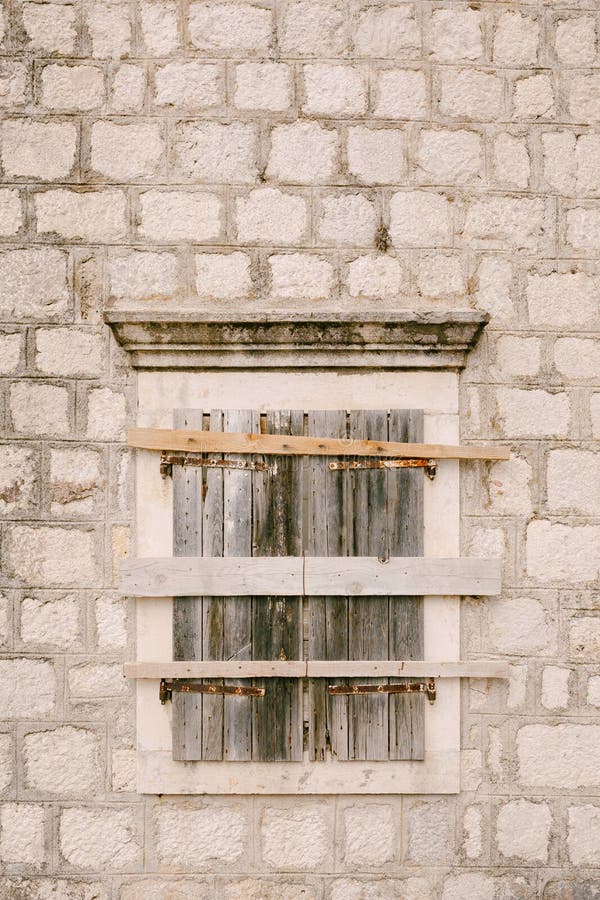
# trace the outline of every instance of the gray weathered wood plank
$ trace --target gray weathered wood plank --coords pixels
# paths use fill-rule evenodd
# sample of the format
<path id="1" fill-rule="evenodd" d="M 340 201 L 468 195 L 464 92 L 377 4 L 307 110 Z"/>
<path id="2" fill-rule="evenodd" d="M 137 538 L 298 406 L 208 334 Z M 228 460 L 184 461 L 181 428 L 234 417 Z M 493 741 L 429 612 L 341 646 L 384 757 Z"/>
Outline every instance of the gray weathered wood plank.
<path id="1" fill-rule="evenodd" d="M 173 556 L 198 557 L 202 551 L 202 469 L 176 467 L 173 473 Z M 173 757 L 177 760 L 200 759 L 202 748 L 202 695 L 177 694 L 173 698 L 172 725 Z M 198 595 L 176 597 L 173 604 L 173 655 L 175 660 L 193 660 L 201 658 L 202 644 L 202 598 Z M 193 428 L 202 429 L 202 412 L 178 409 L 174 414 L 174 424 L 176 428 Z"/>
<path id="2" fill-rule="evenodd" d="M 223 470 L 218 468 L 206 469 L 203 505 L 202 553 L 204 557 L 214 558 L 223 556 Z M 222 660 L 224 651 L 223 590 L 226 582 L 222 582 L 217 595 L 203 595 L 203 627 L 202 658 L 206 660 Z M 224 700 L 222 695 L 203 696 L 202 721 L 202 758 L 206 760 L 219 760 L 223 758 L 223 714 Z M 210 410 L 210 431 L 221 431 L 223 427 L 223 414 L 221 410 Z"/>
<path id="3" fill-rule="evenodd" d="M 346 556 L 348 550 L 346 533 L 343 523 L 345 492 L 349 481 L 347 472 L 329 470 L 328 461 L 321 457 L 310 457 L 308 468 L 308 516 L 309 530 L 307 546 L 308 557 L 305 561 L 305 590 L 308 595 L 309 659 L 343 659 L 347 657 L 348 647 L 347 599 L 343 596 L 311 596 L 313 581 L 312 556 L 332 555 L 338 557 Z M 348 736 L 347 697 L 331 698 L 327 692 L 327 684 L 322 680 L 312 680 L 309 684 L 309 757 L 315 760 L 325 760 L 328 744 L 333 756 L 341 760 L 348 758 Z M 311 411 L 308 416 L 308 433 L 338 438 L 346 436 L 346 411 Z M 333 580 L 325 578 L 325 589 Z"/>
<path id="4" fill-rule="evenodd" d="M 416 557 L 422 555 L 424 550 L 423 511 L 423 474 L 417 470 L 401 469 L 387 472 L 389 547 L 394 556 Z M 424 696 L 416 694 L 395 695 L 389 696 L 389 759 L 423 759 L 425 751 L 424 726 Z M 424 654 L 423 602 L 420 596 L 396 596 L 392 593 L 389 600 L 389 659 L 422 659 Z M 392 410 L 389 417 L 388 438 L 393 441 L 419 442 L 423 440 L 424 418 L 421 410 Z M 402 681 L 406 679 L 390 679 L 394 681 Z"/>
<path id="5" fill-rule="evenodd" d="M 301 461 L 292 457 L 279 457 L 274 471 L 253 473 L 254 518 L 253 525 L 253 556 L 301 555 L 302 547 L 302 494 Z M 300 682 L 282 679 L 258 685 L 267 689 L 265 698 L 253 701 L 253 759 L 267 761 L 302 759 L 303 746 L 302 686 Z M 254 600 L 252 638 L 254 659 L 297 659 L 302 657 L 301 599 L 268 595 Z M 269 411 L 266 417 L 267 431 L 274 434 L 303 434 L 303 413 L 296 411 Z"/>
<path id="6" fill-rule="evenodd" d="M 501 585 L 499 559 L 410 557 L 390 557 L 385 563 L 375 557 L 333 557 L 294 557 L 252 558 L 145 558 L 124 560 L 121 565 L 121 592 L 129 596 L 179 596 L 200 592 L 206 595 L 215 595 L 226 582 L 229 596 L 249 597 L 252 593 L 263 594 L 267 591 L 282 596 L 296 596 L 302 594 L 314 596 L 409 595 L 474 596 L 499 595 Z M 337 479 L 340 473 L 327 473 L 332 482 Z M 423 478 L 422 472 L 414 471 L 416 481 Z M 249 476 L 247 471 L 235 474 Z"/>
<path id="7" fill-rule="evenodd" d="M 353 525 L 353 555 L 389 556 L 387 525 L 387 470 L 352 470 L 351 475 L 354 496 Z M 348 697 L 349 759 L 380 760 L 388 759 L 388 702 L 385 696 L 360 695 Z M 349 599 L 349 658 L 356 660 L 382 659 L 388 656 L 388 599 L 373 595 Z M 379 441 L 387 438 L 387 412 L 370 411 L 353 411 L 350 416 L 350 437 Z"/>
<path id="8" fill-rule="evenodd" d="M 223 472 L 224 510 L 224 557 L 250 557 L 252 550 L 252 472 L 226 468 Z M 250 760 L 252 753 L 252 700 L 234 697 L 224 697 L 224 759 L 229 760 Z M 224 627 L 224 658 L 233 661 L 250 660 L 252 635 L 252 607 L 247 598 L 228 596 L 224 601 L 223 619 Z M 224 430 L 236 432 L 258 431 L 259 417 L 257 411 L 245 410 L 227 410 L 224 414 Z M 227 456 L 233 460 L 239 460 L 240 456 Z"/>

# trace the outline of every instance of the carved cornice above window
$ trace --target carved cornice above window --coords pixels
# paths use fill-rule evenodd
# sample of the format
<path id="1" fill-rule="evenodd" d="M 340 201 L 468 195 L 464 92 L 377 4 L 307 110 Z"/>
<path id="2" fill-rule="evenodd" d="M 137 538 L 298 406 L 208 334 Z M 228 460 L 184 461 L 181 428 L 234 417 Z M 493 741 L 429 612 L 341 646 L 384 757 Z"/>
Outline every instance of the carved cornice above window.
<path id="1" fill-rule="evenodd" d="M 366 310 L 364 306 L 357 309 L 301 311 L 232 311 L 216 307 L 173 312 L 166 311 L 114 309 L 105 311 L 105 318 L 120 345 L 130 353 L 133 366 L 140 368 L 321 368 L 433 368 L 458 369 L 465 365 L 467 353 L 475 344 L 489 317 L 487 313 L 473 310 Z"/>

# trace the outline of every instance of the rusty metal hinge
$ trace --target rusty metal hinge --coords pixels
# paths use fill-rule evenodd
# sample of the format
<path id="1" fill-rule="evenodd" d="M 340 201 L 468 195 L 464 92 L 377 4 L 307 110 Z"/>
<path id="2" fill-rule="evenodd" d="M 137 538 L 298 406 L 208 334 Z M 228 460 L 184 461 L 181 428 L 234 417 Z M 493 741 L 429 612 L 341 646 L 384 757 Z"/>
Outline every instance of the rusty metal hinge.
<path id="1" fill-rule="evenodd" d="M 430 703 L 434 702 L 436 698 L 436 686 L 434 678 L 428 681 L 401 683 L 391 683 L 345 684 L 328 685 L 328 693 L 332 695 L 347 695 L 381 693 L 390 694 L 422 693 L 426 694 Z"/>
<path id="2" fill-rule="evenodd" d="M 168 700 L 172 699 L 172 692 L 189 693 L 197 693 L 217 695 L 238 696 L 263 697 L 266 689 L 252 686 L 226 685 L 222 685 L 202 682 L 194 682 L 186 680 L 172 679 L 161 679 L 159 689 L 159 696 L 160 702 L 164 705 Z"/>
<path id="3" fill-rule="evenodd" d="M 160 474 L 164 477 L 171 476 L 173 464 L 188 467 L 220 468 L 225 469 L 269 471 L 274 467 L 263 461 L 253 460 L 236 460 L 208 458 L 201 454 L 187 453 L 173 453 L 163 450 L 160 459 Z"/>
<path id="4" fill-rule="evenodd" d="M 437 464 L 435 460 L 422 458 L 396 458 L 392 459 L 367 458 L 358 460 L 342 460 L 330 462 L 329 467 L 331 471 L 344 470 L 377 469 L 418 468 L 423 468 L 425 473 L 430 480 L 434 480 L 437 469 Z"/>

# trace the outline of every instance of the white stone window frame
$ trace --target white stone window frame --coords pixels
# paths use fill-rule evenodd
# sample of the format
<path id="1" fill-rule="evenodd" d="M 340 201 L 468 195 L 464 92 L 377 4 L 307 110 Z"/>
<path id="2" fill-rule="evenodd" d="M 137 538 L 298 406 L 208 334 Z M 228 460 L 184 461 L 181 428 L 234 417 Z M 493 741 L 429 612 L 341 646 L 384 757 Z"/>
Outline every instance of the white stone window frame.
<path id="1" fill-rule="evenodd" d="M 464 351 L 471 345 L 482 324 L 480 316 L 477 327 L 459 349 L 441 346 L 438 355 L 424 354 L 422 349 L 400 350 L 406 369 L 387 350 L 374 354 L 375 361 L 356 369 L 354 356 L 315 357 L 296 350 L 295 367 L 278 368 L 267 353 L 231 367 L 233 357 L 215 357 L 214 349 L 182 348 L 173 337 L 170 347 L 150 345 L 145 330 L 118 322 L 117 337 L 133 354 L 134 363 L 139 367 L 137 382 L 137 426 L 173 428 L 173 409 L 181 408 L 324 409 L 358 409 L 405 408 L 424 409 L 424 442 L 459 443 L 459 370 L 464 363 Z M 139 679 L 136 683 L 137 745 L 137 791 L 143 794 L 408 794 L 413 793 L 452 794 L 460 791 L 460 678 L 445 678 L 437 680 L 437 698 L 434 704 L 425 703 L 425 757 L 423 761 L 310 761 L 306 753 L 303 762 L 179 762 L 172 759 L 171 704 L 160 705 L 158 680 Z M 170 556 L 172 552 L 172 481 L 161 477 L 157 452 L 138 450 L 136 454 L 136 556 Z M 440 459 L 434 482 L 424 478 L 424 556 L 459 557 L 460 553 L 459 462 Z M 424 659 L 454 661 L 460 659 L 460 598 L 428 596 L 424 598 Z M 172 598 L 143 598 L 136 601 L 137 661 L 172 661 Z"/>

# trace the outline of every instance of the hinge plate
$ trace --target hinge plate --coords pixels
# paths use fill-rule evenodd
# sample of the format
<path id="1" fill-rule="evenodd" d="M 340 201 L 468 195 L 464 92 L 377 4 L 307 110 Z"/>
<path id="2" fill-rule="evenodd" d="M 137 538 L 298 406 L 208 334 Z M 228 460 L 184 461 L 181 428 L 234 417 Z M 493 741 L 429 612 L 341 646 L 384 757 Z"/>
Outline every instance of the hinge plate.
<path id="1" fill-rule="evenodd" d="M 197 693 L 215 695 L 262 697 L 263 697 L 266 689 L 258 687 L 209 683 L 175 679 L 161 679 L 159 689 L 159 701 L 164 705 L 167 701 L 172 699 L 172 692 L 185 693 Z"/>
<path id="2" fill-rule="evenodd" d="M 430 703 L 434 702 L 436 698 L 436 686 L 434 678 L 428 681 L 400 683 L 377 683 L 355 684 L 337 684 L 328 686 L 328 693 L 331 695 L 342 695 L 375 694 L 379 693 L 390 694 L 426 693 Z"/>

